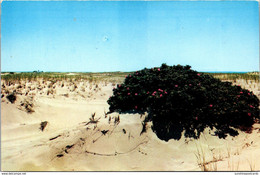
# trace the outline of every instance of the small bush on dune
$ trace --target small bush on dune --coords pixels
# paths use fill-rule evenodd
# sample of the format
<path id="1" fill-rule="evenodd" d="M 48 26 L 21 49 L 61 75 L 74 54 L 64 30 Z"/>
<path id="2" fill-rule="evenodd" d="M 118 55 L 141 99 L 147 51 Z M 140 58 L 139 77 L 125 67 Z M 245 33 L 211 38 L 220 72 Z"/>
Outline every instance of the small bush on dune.
<path id="1" fill-rule="evenodd" d="M 232 136 L 238 135 L 237 129 L 244 131 L 250 131 L 253 125 L 259 118 L 259 99 L 249 90 L 243 89 L 239 86 L 234 86 L 229 82 L 222 82 L 218 79 L 214 78 L 210 75 L 202 74 L 190 69 L 190 66 L 170 66 L 163 64 L 160 68 L 144 69 L 129 75 L 125 78 L 124 83 L 117 86 L 113 91 L 113 96 L 109 98 L 108 103 L 110 106 L 110 112 L 129 113 L 143 113 L 147 111 L 148 115 L 144 122 L 152 121 L 153 125 L 152 128 L 159 138 L 167 141 L 172 138 L 177 140 L 181 138 L 182 132 L 184 132 L 185 137 L 198 138 L 206 127 L 215 128 L 215 134 L 220 138 L 225 138 L 228 134 Z"/>
<path id="2" fill-rule="evenodd" d="M 13 93 L 10 94 L 5 97 L 12 103 L 14 103 L 16 100 L 16 95 Z"/>

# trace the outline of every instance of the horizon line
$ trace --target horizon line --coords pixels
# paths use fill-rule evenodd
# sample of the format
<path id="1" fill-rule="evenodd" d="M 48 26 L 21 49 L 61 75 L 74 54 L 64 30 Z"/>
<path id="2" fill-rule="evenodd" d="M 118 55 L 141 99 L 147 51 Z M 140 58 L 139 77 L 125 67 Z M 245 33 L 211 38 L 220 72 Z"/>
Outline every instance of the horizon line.
<path id="1" fill-rule="evenodd" d="M 87 72 L 89 71 L 43 71 L 37 70 L 39 71 L 1 71 L 1 73 L 125 73 L 136 72 L 134 71 L 103 71 L 105 72 L 97 71 L 98 72 L 91 71 Z M 260 71 L 198 71 L 196 72 L 207 73 L 255 73 L 255 72 L 259 73 Z M 194 71 L 196 71 L 195 69 Z"/>

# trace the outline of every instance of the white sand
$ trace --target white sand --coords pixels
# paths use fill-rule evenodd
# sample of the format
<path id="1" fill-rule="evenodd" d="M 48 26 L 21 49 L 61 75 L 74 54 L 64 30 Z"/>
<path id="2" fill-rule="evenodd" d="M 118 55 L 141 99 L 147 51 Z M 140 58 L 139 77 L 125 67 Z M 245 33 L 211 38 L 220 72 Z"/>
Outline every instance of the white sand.
<path id="1" fill-rule="evenodd" d="M 209 134 L 207 129 L 199 140 L 181 138 L 179 141 L 173 140 L 166 142 L 158 139 L 155 133 L 153 133 L 149 125 L 147 132 L 140 135 L 142 128 L 141 122 L 145 119 L 138 114 L 120 114 L 120 122 L 115 124 L 114 120 L 119 116 L 115 113 L 105 117 L 104 112 L 107 112 L 109 107 L 106 101 L 112 94 L 113 87 L 111 83 L 100 82 L 99 84 L 84 82 L 72 83 L 74 82 L 56 82 L 54 85 L 49 82 L 43 82 L 39 80 L 31 83 L 21 82 L 22 88 L 19 89 L 17 84 L 2 88 L 2 94 L 5 94 L 7 89 L 11 92 L 16 89 L 18 98 L 13 105 L 4 97 L 1 103 L 1 118 L 2 136 L 1 134 L 2 171 L 200 171 L 205 169 L 215 171 L 252 171 L 260 170 L 260 124 L 255 124 L 252 134 L 241 133 L 236 137 L 229 136 L 225 139 L 219 139 Z M 26 101 L 35 105 L 31 108 L 36 112 L 27 113 L 25 108 L 19 104 Z M 87 124 L 94 113 L 99 122 Z M 43 131 L 40 130 L 40 124 L 45 121 L 49 122 Z M 259 95 L 259 90 L 252 86 L 255 93 Z M 108 131 L 105 135 L 100 131 Z M 198 166 L 203 163 L 205 166 Z M 52 140 L 49 139 L 58 137 Z M 109 117 L 111 118 L 110 124 Z"/>

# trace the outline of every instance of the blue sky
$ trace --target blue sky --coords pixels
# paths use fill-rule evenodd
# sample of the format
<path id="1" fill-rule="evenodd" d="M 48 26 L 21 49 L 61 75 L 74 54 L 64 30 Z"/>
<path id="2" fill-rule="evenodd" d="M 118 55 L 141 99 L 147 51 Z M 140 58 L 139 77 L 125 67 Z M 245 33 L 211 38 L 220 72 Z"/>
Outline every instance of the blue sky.
<path id="1" fill-rule="evenodd" d="M 180 1 L 174 2 L 166 1 L 162 2 L 150 1 L 91 1 L 44 1 L 40 2 L 18 1 L 4 1 L 1 5 L 1 71 L 32 71 L 37 70 L 48 71 L 83 72 L 130 71 L 159 66 L 163 63 L 170 65 L 191 65 L 196 71 L 259 71 L 259 15 L 258 2 L 252 1 Z"/>

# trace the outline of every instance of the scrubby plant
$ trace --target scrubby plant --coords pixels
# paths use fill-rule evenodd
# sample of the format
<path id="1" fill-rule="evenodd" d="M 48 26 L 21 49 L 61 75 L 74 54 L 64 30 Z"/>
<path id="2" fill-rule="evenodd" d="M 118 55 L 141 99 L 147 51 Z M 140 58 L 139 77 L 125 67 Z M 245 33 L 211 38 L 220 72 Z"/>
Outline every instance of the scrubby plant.
<path id="1" fill-rule="evenodd" d="M 118 85 L 113 90 L 113 94 L 108 101 L 110 112 L 129 113 L 140 113 L 149 112 L 144 122 L 152 121 L 152 128 L 159 138 L 167 141 L 170 139 L 180 139 L 183 132 L 185 137 L 198 138 L 207 126 L 215 130 L 215 135 L 221 138 L 225 138 L 228 134 L 232 136 L 238 135 L 237 129 L 244 131 L 250 131 L 254 123 L 259 120 L 259 99 L 249 90 L 243 89 L 239 86 L 234 86 L 229 82 L 223 82 L 210 75 L 202 73 L 192 70 L 190 66 L 169 66 L 163 63 L 161 67 L 141 70 L 126 76 L 124 83 Z"/>
<path id="2" fill-rule="evenodd" d="M 15 93 L 12 93 L 6 96 L 6 98 L 12 103 L 14 103 L 16 101 L 16 97 Z"/>

